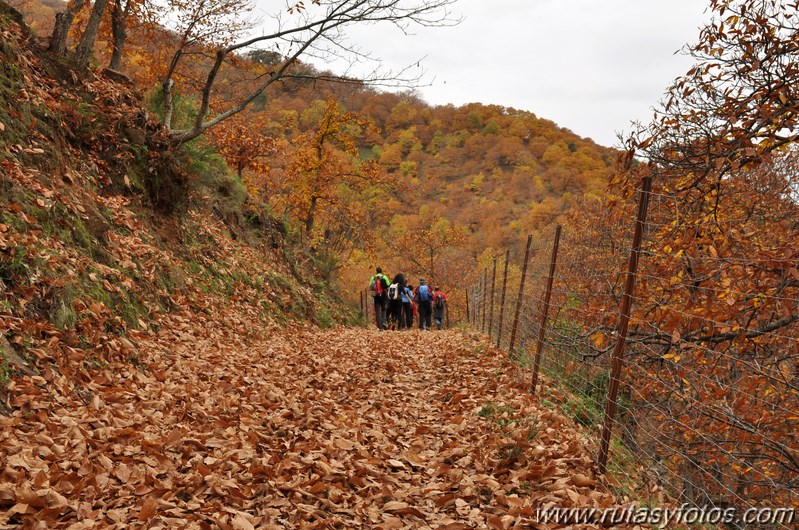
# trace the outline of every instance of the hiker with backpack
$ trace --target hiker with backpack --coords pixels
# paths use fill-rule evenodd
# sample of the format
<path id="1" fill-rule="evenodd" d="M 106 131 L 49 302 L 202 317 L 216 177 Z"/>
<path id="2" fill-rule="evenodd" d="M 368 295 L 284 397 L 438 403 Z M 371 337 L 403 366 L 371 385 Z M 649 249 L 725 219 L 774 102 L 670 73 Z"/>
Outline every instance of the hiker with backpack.
<path id="1" fill-rule="evenodd" d="M 389 325 L 390 329 L 404 329 L 405 325 L 405 319 L 403 313 L 403 294 L 406 287 L 404 274 L 397 273 L 388 288 L 388 304 Z"/>
<path id="2" fill-rule="evenodd" d="M 374 304 L 376 323 L 379 330 L 384 330 L 387 326 L 387 317 L 388 295 L 389 279 L 382 271 L 382 267 L 377 267 L 375 275 L 370 280 L 369 287 L 373 298 Z"/>
<path id="3" fill-rule="evenodd" d="M 445 313 L 447 301 L 447 297 L 440 287 L 436 286 L 433 293 L 433 319 L 438 330 L 442 330 L 445 320 Z"/>
<path id="4" fill-rule="evenodd" d="M 413 285 L 407 284 L 402 294 L 402 298 L 403 316 L 407 329 L 412 329 L 414 312 L 413 301 Z"/>
<path id="5" fill-rule="evenodd" d="M 419 281 L 420 284 L 416 292 L 414 299 L 418 303 L 419 321 L 419 329 L 426 330 L 431 328 L 433 294 L 431 289 L 427 284 L 424 278 L 420 278 Z"/>

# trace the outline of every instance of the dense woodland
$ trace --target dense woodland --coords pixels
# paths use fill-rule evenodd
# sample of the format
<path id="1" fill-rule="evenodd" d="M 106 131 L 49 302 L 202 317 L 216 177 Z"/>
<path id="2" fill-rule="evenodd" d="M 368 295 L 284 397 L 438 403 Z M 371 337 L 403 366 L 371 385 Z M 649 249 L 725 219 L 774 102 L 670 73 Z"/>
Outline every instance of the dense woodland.
<path id="1" fill-rule="evenodd" d="M 795 506 L 799 464 L 799 353 L 799 295 L 796 169 L 799 33 L 795 19 L 796 3 L 765 0 L 711 1 L 712 20 L 688 51 L 697 65 L 671 86 L 655 120 L 632 131 L 622 153 L 597 145 L 530 112 L 476 103 L 461 107 L 428 105 L 412 92 L 384 92 L 357 80 L 341 79 L 271 49 L 229 48 L 242 29 L 226 18 L 235 2 L 217 2 L 221 17 L 192 34 L 197 14 L 187 3 L 173 2 L 186 16 L 165 29 L 148 3 L 116 0 L 95 21 L 97 36 L 90 65 L 99 73 L 108 65 L 124 73 L 161 124 L 165 144 L 191 161 L 188 183 L 221 171 L 223 192 L 242 206 L 226 211 L 233 223 L 252 217 L 276 217 L 315 261 L 319 276 L 336 282 L 356 300 L 376 263 L 388 271 L 424 275 L 459 297 L 506 248 L 517 262 L 525 235 L 533 234 L 535 248 L 546 248 L 554 225 L 562 222 L 566 234 L 551 343 L 563 357 L 560 375 L 593 378 L 606 369 L 613 344 L 637 194 L 644 176 L 654 177 L 651 208 L 631 323 L 625 388 L 624 445 L 636 454 L 651 457 L 665 470 L 657 480 L 690 502 L 745 505 L 774 503 Z M 48 36 L 54 21 L 53 3 L 19 2 L 39 34 Z M 92 27 L 90 4 L 71 2 L 76 7 L 68 41 L 79 48 Z M 249 106 L 208 128 L 204 126 L 249 98 Z M 126 40 L 114 28 L 124 17 Z M 216 90 L 210 92 L 207 71 L 213 72 Z M 258 90 L 277 71 L 279 79 Z"/>

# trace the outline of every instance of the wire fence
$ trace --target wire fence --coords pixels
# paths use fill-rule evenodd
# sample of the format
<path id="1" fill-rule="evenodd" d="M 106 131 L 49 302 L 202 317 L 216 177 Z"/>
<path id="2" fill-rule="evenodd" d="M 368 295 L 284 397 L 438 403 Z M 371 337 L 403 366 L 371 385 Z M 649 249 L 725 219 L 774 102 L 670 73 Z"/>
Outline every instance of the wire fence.
<path id="1" fill-rule="evenodd" d="M 723 197 L 704 198 L 670 192 L 662 185 L 650 191 L 645 183 L 635 192 L 639 199 L 614 210 L 586 205 L 583 217 L 573 217 L 562 231 L 560 226 L 536 249 L 528 236 L 525 257 L 499 256 L 493 267 L 474 272 L 475 282 L 466 289 L 468 322 L 517 362 L 529 375 L 532 391 L 596 433 L 598 466 L 616 485 L 662 499 L 668 498 L 700 508 L 733 508 L 740 514 L 751 508 L 788 508 L 796 511 L 771 511 L 772 517 L 756 521 L 759 528 L 795 528 L 799 520 L 799 244 L 799 208 L 792 197 L 765 193 L 745 196 L 732 192 Z M 747 527 L 740 520 L 731 526 Z"/>

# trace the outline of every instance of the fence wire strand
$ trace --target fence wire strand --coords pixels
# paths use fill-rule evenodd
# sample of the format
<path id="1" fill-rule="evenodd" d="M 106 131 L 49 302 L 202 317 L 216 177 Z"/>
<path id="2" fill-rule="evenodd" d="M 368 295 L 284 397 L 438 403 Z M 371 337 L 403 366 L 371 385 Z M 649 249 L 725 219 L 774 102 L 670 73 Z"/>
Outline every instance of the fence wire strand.
<path id="1" fill-rule="evenodd" d="M 799 205 L 789 201 L 768 208 L 768 198 L 756 197 L 726 217 L 717 211 L 701 215 L 684 205 L 676 194 L 652 191 L 625 354 L 621 393 L 615 422 L 609 474 L 641 490 L 653 491 L 696 507 L 799 508 L 799 255 L 776 250 L 799 240 Z M 542 403 L 555 406 L 598 435 L 607 394 L 610 364 L 634 221 L 631 206 L 625 214 L 615 218 L 599 213 L 602 223 L 563 230 L 546 326 L 542 372 L 547 379 L 538 395 Z M 523 263 L 512 264 L 508 278 L 506 312 L 521 304 L 513 356 L 528 371 L 542 321 L 549 252 L 544 243 L 532 253 L 520 301 L 517 296 Z M 494 327 L 491 339 L 507 349 L 511 331 L 506 327 L 499 338 Z M 471 289 L 475 297 L 481 296 L 478 281 Z M 502 308 L 497 306 L 490 316 L 496 319 Z M 773 528 L 794 527 L 775 521 Z M 778 226 L 782 230 L 771 234 L 767 231 Z M 771 240 L 757 236 L 768 232 Z"/>

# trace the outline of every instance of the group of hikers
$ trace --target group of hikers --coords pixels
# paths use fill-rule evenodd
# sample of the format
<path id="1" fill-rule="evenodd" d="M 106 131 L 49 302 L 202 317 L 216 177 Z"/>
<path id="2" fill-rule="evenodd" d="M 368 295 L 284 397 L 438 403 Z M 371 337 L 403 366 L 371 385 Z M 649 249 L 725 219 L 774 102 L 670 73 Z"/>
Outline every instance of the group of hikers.
<path id="1" fill-rule="evenodd" d="M 444 327 L 447 303 L 447 296 L 438 286 L 431 288 L 423 278 L 419 278 L 419 284 L 417 288 L 406 282 L 405 276 L 401 273 L 396 274 L 392 281 L 384 274 L 381 268 L 377 266 L 375 275 L 370 279 L 369 288 L 373 298 L 376 323 L 379 330 L 395 330 L 412 329 L 414 318 L 418 317 L 418 327 L 422 330 L 431 330 L 433 321 L 439 330 Z"/>

